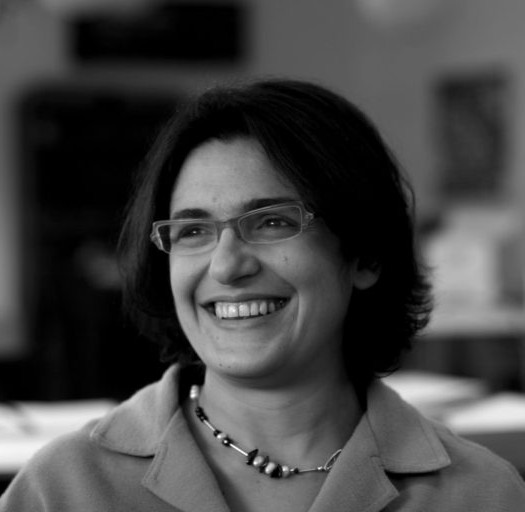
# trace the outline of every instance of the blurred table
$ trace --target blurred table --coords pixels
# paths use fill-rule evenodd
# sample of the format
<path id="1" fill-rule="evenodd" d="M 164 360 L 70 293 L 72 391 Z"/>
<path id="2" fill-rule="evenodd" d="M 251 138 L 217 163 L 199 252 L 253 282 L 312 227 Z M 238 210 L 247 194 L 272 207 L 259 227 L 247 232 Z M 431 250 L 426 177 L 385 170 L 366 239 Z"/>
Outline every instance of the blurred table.
<path id="1" fill-rule="evenodd" d="M 492 391 L 514 390 L 525 391 L 525 306 L 516 304 L 470 305 L 458 303 L 441 303 L 436 299 L 438 303 L 428 327 L 417 341 L 412 351 L 407 354 L 403 368 L 408 369 L 478 378 L 488 383 Z"/>
<path id="2" fill-rule="evenodd" d="M 39 449 L 57 437 L 61 435 L 79 428 L 90 420 L 104 415 L 117 404 L 108 400 L 88 400 L 82 401 L 48 402 L 21 402 L 0 404 L 0 481 L 4 486 Z"/>

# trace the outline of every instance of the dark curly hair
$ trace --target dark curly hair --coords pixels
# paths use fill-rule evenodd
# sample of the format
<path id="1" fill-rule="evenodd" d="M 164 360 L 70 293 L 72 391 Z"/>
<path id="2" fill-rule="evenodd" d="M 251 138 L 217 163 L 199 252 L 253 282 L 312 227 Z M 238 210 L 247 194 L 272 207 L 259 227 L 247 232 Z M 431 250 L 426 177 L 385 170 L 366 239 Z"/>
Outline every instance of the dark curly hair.
<path id="1" fill-rule="evenodd" d="M 230 140 L 239 137 L 249 137 L 259 142 L 276 169 L 295 186 L 307 206 L 340 238 L 344 258 L 359 257 L 361 264 L 380 269 L 379 280 L 370 288 L 353 294 L 346 320 L 342 352 L 350 378 L 357 384 L 366 386 L 372 378 L 391 372 L 398 367 L 402 353 L 410 347 L 415 336 L 428 322 L 431 309 L 430 287 L 415 248 L 413 218 L 413 194 L 411 188 L 375 127 L 357 107 L 339 95 L 315 84 L 298 80 L 266 79 L 239 84 L 215 87 L 188 101 L 172 118 L 161 133 L 146 159 L 123 226 L 120 243 L 125 308 L 142 332 L 162 344 L 164 361 L 194 362 L 197 357 L 179 326 L 170 289 L 168 259 L 149 242 L 151 222 L 169 217 L 169 204 L 174 182 L 186 157 L 194 148 L 211 139 Z"/>

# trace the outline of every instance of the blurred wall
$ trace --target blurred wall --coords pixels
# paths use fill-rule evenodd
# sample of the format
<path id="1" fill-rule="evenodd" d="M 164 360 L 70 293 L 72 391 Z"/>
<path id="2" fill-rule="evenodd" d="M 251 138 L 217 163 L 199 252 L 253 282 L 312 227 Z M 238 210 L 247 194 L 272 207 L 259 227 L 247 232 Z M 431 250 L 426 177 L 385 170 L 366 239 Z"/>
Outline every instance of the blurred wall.
<path id="1" fill-rule="evenodd" d="M 523 52 L 525 45 L 525 3 L 520 0 L 441 0 L 441 7 L 430 17 L 420 23 L 407 24 L 363 23 L 354 4 L 354 12 L 349 18 L 348 29 L 352 34 L 352 59 L 348 62 L 349 72 L 346 85 L 349 96 L 355 98 L 378 123 L 414 179 L 419 196 L 420 209 L 430 211 L 440 208 L 435 188 L 438 169 L 435 126 L 434 89 L 438 81 L 448 76 L 480 72 L 501 71 L 508 74 L 511 84 L 509 130 L 508 176 L 506 180 L 503 201 L 508 200 L 520 205 L 525 204 L 525 145 L 521 142 L 525 135 L 525 60 Z"/>
<path id="2" fill-rule="evenodd" d="M 157 88 L 166 90 L 189 91 L 203 88 L 213 81 L 256 74 L 283 74 L 317 80 L 352 98 L 367 111 L 378 124 L 414 181 L 423 213 L 439 209 L 439 202 L 435 194 L 436 162 L 433 128 L 432 89 L 437 79 L 449 72 L 497 66 L 508 70 L 514 82 L 515 95 L 511 131 L 510 175 L 507 186 L 509 200 L 522 204 L 525 200 L 525 148 L 520 139 L 525 136 L 525 105 L 523 87 L 525 79 L 524 32 L 525 3 L 519 0 L 443 0 L 443 8 L 436 11 L 435 16 L 419 24 L 379 26 L 364 20 L 354 0 L 244 0 L 248 16 L 247 59 L 237 64 L 207 66 L 175 63 L 169 66 L 105 65 L 82 67 L 74 62 L 68 52 L 64 19 L 45 11 L 36 1 L 16 0 L 0 17 L 0 357 L 14 356 L 24 349 L 22 310 L 19 297 L 20 253 L 17 234 L 17 220 L 25 202 L 17 181 L 17 154 L 14 109 L 15 100 L 24 89 L 46 79 L 102 83 L 122 87 Z"/>

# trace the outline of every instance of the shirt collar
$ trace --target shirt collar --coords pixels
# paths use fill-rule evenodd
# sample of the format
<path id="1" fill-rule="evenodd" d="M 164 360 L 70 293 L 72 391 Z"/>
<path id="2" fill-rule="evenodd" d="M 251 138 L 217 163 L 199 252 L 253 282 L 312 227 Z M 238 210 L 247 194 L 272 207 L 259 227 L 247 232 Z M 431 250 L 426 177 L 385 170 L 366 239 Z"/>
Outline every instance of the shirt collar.
<path id="1" fill-rule="evenodd" d="M 228 507 L 223 497 L 216 480 L 191 434 L 182 410 L 179 406 L 178 394 L 180 379 L 180 367 L 172 366 L 167 370 L 159 383 L 145 387 L 127 401 L 120 405 L 99 422 L 91 432 L 91 439 L 110 450 L 139 457 L 149 457 L 153 459 L 143 479 L 143 485 L 159 497 L 179 510 L 206 512 L 229 512 Z"/>
<path id="2" fill-rule="evenodd" d="M 450 458 L 436 432 L 436 426 L 428 419 L 423 417 L 414 407 L 402 400 L 396 392 L 381 382 L 377 381 L 372 384 L 368 394 L 368 408 L 366 416 L 377 447 L 378 454 L 385 469 L 393 473 L 421 473 L 435 471 L 450 465 Z"/>
<path id="3" fill-rule="evenodd" d="M 144 457 L 153 456 L 156 452 L 167 428 L 175 413 L 179 408 L 178 391 L 179 387 L 180 367 L 175 365 L 167 369 L 160 382 L 149 385 L 139 391 L 129 399 L 121 404 L 99 421 L 91 433 L 91 439 L 104 447 L 117 452 Z"/>

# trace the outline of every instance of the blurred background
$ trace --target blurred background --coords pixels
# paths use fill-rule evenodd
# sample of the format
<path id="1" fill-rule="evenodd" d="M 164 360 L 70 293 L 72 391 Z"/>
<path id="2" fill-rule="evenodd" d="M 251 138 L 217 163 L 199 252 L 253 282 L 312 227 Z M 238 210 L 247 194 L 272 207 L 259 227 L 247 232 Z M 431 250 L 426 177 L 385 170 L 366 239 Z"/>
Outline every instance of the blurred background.
<path id="1" fill-rule="evenodd" d="M 495 426 L 520 436 L 525 430 L 525 308 L 524 304 L 525 174 L 525 2 L 513 0 L 186 0 L 0 0 L 0 399 L 4 404 L 4 417 L 24 403 L 53 404 L 84 400 L 121 400 L 142 385 L 156 379 L 162 371 L 155 346 L 140 337 L 121 319 L 119 278 L 113 251 L 133 176 L 160 126 L 182 99 L 219 81 L 262 75 L 282 75 L 313 80 L 332 88 L 358 104 L 375 121 L 415 186 L 420 249 L 434 270 L 436 310 L 432 323 L 393 385 L 431 414 L 455 422 L 448 412 L 472 414 L 456 419 L 458 427 L 473 433 L 488 418 L 512 418 L 511 425 Z M 510 447 L 524 440 L 512 436 Z"/>

